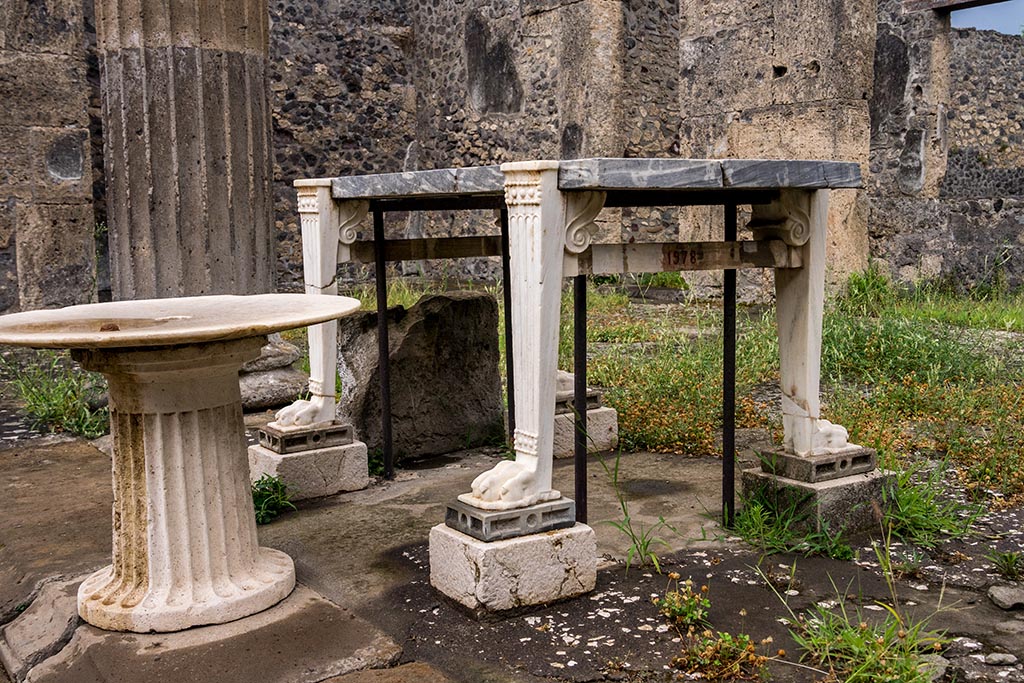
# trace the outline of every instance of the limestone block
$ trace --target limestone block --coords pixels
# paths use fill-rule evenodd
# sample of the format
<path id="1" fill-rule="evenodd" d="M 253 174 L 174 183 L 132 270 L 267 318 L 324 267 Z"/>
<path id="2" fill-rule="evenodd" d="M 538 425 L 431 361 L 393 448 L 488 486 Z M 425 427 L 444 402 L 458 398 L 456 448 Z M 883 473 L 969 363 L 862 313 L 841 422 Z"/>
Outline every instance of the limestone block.
<path id="1" fill-rule="evenodd" d="M 425 297 L 407 310 L 398 307 L 388 310 L 391 371 L 391 396 L 394 450 L 397 462 L 407 457 L 446 453 L 504 437 L 503 410 L 498 369 L 497 304 L 491 295 L 469 292 L 452 292 Z M 376 313 L 363 311 L 339 321 L 339 372 L 343 382 L 338 406 L 344 420 L 352 423 L 356 435 L 371 449 L 381 448 L 381 434 Z"/>
<path id="2" fill-rule="evenodd" d="M 545 604 L 583 594 L 593 589 L 596 582 L 597 547 L 595 534 L 590 527 L 578 523 L 571 528 L 487 543 L 473 538 L 441 524 L 431 529 L 429 540 L 431 585 L 457 602 L 473 610 L 499 611 L 524 606 Z"/>
<path id="3" fill-rule="evenodd" d="M 47 126 L 60 127 L 86 123 L 88 119 L 86 110 L 89 88 L 86 78 L 84 61 L 69 56 L 4 52 L 0 57 L 0 101 L 4 102 L 4 126 Z"/>
<path id="4" fill-rule="evenodd" d="M 15 210 L 17 237 L 17 268 L 19 283 L 20 308 L 25 309 L 49 308 L 91 301 L 94 284 L 95 268 L 94 218 L 91 203 L 67 204 L 18 204 Z"/>
<path id="5" fill-rule="evenodd" d="M 286 484 L 292 500 L 300 500 L 331 495 L 344 491 L 351 491 L 365 488 L 369 484 L 367 450 L 366 444 L 356 441 L 346 445 L 282 454 L 273 451 L 259 445 L 249 446 L 248 451 L 250 479 L 254 482 L 265 474 L 280 477 Z"/>
<path id="6" fill-rule="evenodd" d="M 587 410 L 587 452 L 599 452 L 611 450 L 618 446 L 618 433 L 617 412 L 612 408 L 608 406 Z M 574 415 L 569 413 L 555 415 L 553 450 L 554 457 L 559 458 L 573 457 L 575 450 L 575 426 Z"/>
<path id="7" fill-rule="evenodd" d="M 890 489 L 895 486 L 895 474 L 877 469 L 868 473 L 843 477 L 822 482 L 808 483 L 769 474 L 758 468 L 742 471 L 742 488 L 745 496 L 769 497 L 776 496 L 780 498 L 780 503 L 785 506 L 792 504 L 797 505 L 797 519 L 802 519 L 799 526 L 821 531 L 826 527 L 833 532 L 841 530 L 849 534 L 878 528 L 886 489 Z"/>
<path id="8" fill-rule="evenodd" d="M 243 373 L 238 376 L 242 395 L 243 408 L 247 411 L 260 410 L 284 405 L 292 401 L 306 390 L 308 376 L 298 369 L 287 367 L 249 373 Z"/>
<path id="9" fill-rule="evenodd" d="M 682 110 L 687 117 L 771 106 L 772 102 L 772 50 L 773 32 L 770 20 L 741 25 L 714 33 L 682 40 L 680 46 L 680 69 L 679 94 Z M 723 61 L 732 70 L 723 75 Z M 723 54 L 729 56 L 727 60 L 722 59 Z M 785 158 L 781 154 L 774 158 Z"/>

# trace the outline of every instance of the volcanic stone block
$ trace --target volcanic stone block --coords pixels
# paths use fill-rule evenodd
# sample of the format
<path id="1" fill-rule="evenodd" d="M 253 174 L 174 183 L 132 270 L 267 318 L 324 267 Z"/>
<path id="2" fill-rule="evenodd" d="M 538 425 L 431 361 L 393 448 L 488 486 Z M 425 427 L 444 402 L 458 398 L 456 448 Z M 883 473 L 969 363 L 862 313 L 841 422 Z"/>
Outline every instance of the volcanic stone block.
<path id="1" fill-rule="evenodd" d="M 564 528 L 572 527 L 575 523 L 576 510 L 574 501 L 564 497 L 556 500 L 508 510 L 483 510 L 457 500 L 449 504 L 446 511 L 446 526 L 485 542 L 489 542 Z"/>
<path id="2" fill-rule="evenodd" d="M 503 408 L 498 370 L 497 303 L 491 295 L 473 292 L 451 292 L 425 297 L 407 310 L 399 306 L 388 310 L 391 372 L 391 399 L 395 459 L 444 453 L 504 439 Z M 339 321 L 339 371 L 343 385 L 338 407 L 343 421 L 351 421 L 357 435 L 371 451 L 381 448 L 381 416 L 378 371 L 379 366 L 375 312 L 360 312 Z"/>
<path id="3" fill-rule="evenodd" d="M 578 523 L 571 528 L 491 542 L 480 541 L 441 524 L 431 528 L 429 539 L 431 585 L 457 602 L 473 610 L 500 611 L 531 605 L 545 604 L 580 595 L 593 589 L 596 582 L 597 551 L 595 534 L 590 527 Z"/>
<path id="4" fill-rule="evenodd" d="M 810 483 L 825 481 L 873 471 L 877 466 L 877 455 L 875 450 L 866 447 L 833 454 L 799 456 L 777 449 L 760 452 L 763 472 Z"/>
<path id="5" fill-rule="evenodd" d="M 742 474 L 742 486 L 745 498 L 774 499 L 781 508 L 794 507 L 798 528 L 820 531 L 827 529 L 832 532 L 854 532 L 877 528 L 881 521 L 881 514 L 886 493 L 895 487 L 895 477 L 892 473 L 877 469 L 867 473 L 813 483 L 799 481 L 766 473 L 759 468 L 744 470 Z"/>

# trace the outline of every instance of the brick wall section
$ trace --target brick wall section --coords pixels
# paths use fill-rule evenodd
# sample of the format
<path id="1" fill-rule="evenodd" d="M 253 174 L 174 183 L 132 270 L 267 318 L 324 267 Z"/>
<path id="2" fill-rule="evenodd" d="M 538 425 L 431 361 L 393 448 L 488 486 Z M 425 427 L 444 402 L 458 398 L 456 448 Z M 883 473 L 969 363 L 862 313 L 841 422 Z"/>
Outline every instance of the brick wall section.
<path id="1" fill-rule="evenodd" d="M 88 115 L 87 44 L 82 0 L 7 0 L 0 8 L 0 97 L 5 111 L 0 121 L 0 313 L 90 301 L 93 297 L 95 268 L 92 169 Z"/>

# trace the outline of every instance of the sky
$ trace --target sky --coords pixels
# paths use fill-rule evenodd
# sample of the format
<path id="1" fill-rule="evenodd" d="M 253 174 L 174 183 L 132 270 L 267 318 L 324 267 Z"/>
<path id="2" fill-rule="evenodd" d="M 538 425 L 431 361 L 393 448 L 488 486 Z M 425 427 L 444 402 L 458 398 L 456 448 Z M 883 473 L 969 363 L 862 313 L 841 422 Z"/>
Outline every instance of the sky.
<path id="1" fill-rule="evenodd" d="M 1024 0 L 1007 0 L 1009 1 L 963 10 L 951 12 L 951 21 L 953 26 L 962 28 L 971 27 L 982 29 L 994 30 L 1008 34 L 1020 34 L 1024 23 Z"/>

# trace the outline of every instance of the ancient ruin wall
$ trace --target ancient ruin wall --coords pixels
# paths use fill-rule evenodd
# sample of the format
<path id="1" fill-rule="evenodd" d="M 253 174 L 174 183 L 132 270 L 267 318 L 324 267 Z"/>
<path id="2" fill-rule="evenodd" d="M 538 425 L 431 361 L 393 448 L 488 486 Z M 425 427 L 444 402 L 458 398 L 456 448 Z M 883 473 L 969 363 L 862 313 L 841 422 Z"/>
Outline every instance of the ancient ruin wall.
<path id="1" fill-rule="evenodd" d="M 302 285 L 302 263 L 293 179 L 398 171 L 408 167 L 415 133 L 416 94 L 410 74 L 414 38 L 406 0 L 376 0 L 372 2 L 305 0 L 271 0 L 270 69 L 273 127 L 272 147 L 275 157 L 273 188 L 277 235 L 278 289 L 299 290 Z"/>
<path id="2" fill-rule="evenodd" d="M 886 271 L 901 281 L 940 280 L 963 286 L 1003 281 L 1015 287 L 1024 282 L 1024 163 L 1021 158 L 1024 103 L 1020 96 L 1024 38 L 987 31 L 949 28 L 948 16 L 929 11 L 904 14 L 898 0 L 880 1 L 875 69 L 876 81 L 872 102 L 871 171 L 868 188 L 871 256 Z"/>
<path id="3" fill-rule="evenodd" d="M 8 0 L 0 6 L 0 100 L 3 104 L 3 115 L 0 119 L 0 313 L 86 302 L 95 295 L 95 272 L 93 197 L 93 165 L 90 146 L 87 20 L 92 8 L 79 0 Z"/>

